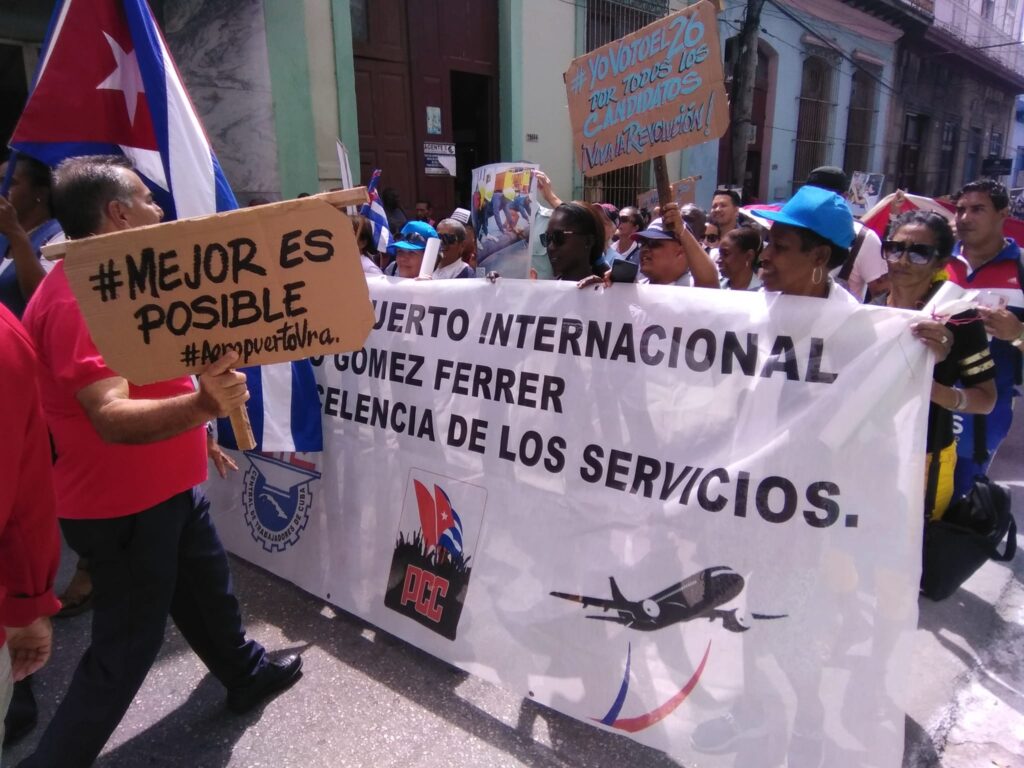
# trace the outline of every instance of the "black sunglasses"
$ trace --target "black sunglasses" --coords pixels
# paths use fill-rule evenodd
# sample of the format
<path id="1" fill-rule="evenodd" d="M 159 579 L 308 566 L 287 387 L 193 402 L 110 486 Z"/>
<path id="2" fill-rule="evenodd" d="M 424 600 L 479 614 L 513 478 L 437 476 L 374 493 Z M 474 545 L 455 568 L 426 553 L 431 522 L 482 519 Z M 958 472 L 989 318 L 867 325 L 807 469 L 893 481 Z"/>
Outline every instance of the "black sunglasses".
<path id="1" fill-rule="evenodd" d="M 905 253 L 910 263 L 918 265 L 926 264 L 938 256 L 938 247 L 902 241 L 887 240 L 882 243 L 882 255 L 885 260 L 891 262 L 898 262 Z"/>
<path id="2" fill-rule="evenodd" d="M 418 233 L 410 233 L 401 237 L 399 241 L 419 246 L 425 248 L 428 239 Z"/>
<path id="3" fill-rule="evenodd" d="M 709 243 L 714 243 L 719 241 L 719 235 L 715 234 L 706 234 L 704 240 Z"/>
<path id="4" fill-rule="evenodd" d="M 447 246 L 452 245 L 458 242 L 462 242 L 463 238 L 455 234 L 444 233 L 446 234 L 439 234 L 439 237 L 443 245 Z"/>
<path id="5" fill-rule="evenodd" d="M 567 236 L 577 234 L 573 231 L 563 230 L 554 229 L 556 230 L 549 230 L 540 234 L 539 238 L 542 246 L 546 248 L 550 243 L 557 247 L 564 245 Z"/>

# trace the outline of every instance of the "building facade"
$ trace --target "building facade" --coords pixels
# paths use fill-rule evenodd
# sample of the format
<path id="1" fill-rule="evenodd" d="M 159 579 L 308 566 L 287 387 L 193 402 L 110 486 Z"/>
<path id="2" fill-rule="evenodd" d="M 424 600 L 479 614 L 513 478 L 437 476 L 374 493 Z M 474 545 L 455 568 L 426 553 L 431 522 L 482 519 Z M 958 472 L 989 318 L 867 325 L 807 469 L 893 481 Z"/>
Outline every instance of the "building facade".
<path id="1" fill-rule="evenodd" d="M 932 24 L 907 35 L 902 42 L 896 79 L 898 85 L 888 131 L 894 139 L 894 147 L 887 155 L 885 171 L 890 188 L 898 187 L 933 196 L 949 194 L 965 182 L 985 175 L 986 160 L 1013 156 L 1016 152 L 1009 146 L 1017 95 L 1024 92 L 1024 53 L 1020 44 L 1022 8 L 1018 0 L 935 0 Z M 1008 174 L 998 174 L 1004 182 L 1012 182 Z"/>
<path id="2" fill-rule="evenodd" d="M 336 187 L 342 182 L 336 141 L 346 146 L 355 183 L 365 183 L 374 167 L 383 169 L 382 186 L 395 188 L 408 212 L 419 198 L 431 201 L 438 216 L 467 201 L 471 168 L 496 161 L 534 161 L 548 172 L 561 196 L 627 203 L 653 185 L 649 164 L 584 181 L 575 160 L 562 74 L 572 59 L 687 4 L 685 0 L 339 0 L 152 0 L 152 5 L 222 165 L 241 203 L 255 197 L 278 199 Z M 1019 0 L 767 0 L 762 11 L 753 117 L 743 189 L 749 201 L 786 199 L 818 164 L 885 174 L 887 191 L 899 187 L 924 194 L 943 195 L 982 173 L 989 158 L 1012 158 L 1011 184 L 1024 169 L 1024 140 L 1016 140 L 1017 94 L 1024 94 L 1024 52 L 1019 44 L 1024 3 Z M 9 0 L 0 7 L 0 53 L 4 83 L 0 96 L 0 132 L 7 136 L 24 101 L 53 0 Z M 668 157 L 672 177 L 698 176 L 697 199 L 706 205 L 716 184 L 733 181 L 729 136 Z M 724 0 L 718 28 L 726 72 L 730 72 L 747 0 Z M 436 175 L 430 145 L 455 146 L 456 175 Z"/>

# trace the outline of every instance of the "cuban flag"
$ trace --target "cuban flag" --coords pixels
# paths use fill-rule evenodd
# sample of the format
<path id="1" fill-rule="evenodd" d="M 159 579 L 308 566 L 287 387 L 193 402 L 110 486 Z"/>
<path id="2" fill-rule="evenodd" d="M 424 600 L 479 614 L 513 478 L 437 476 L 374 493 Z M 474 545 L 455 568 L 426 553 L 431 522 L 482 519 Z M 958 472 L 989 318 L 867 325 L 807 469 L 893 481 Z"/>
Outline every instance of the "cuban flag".
<path id="1" fill-rule="evenodd" d="M 386 214 L 377 191 L 377 185 L 382 171 L 375 169 L 367 186 L 369 201 L 363 205 L 360 213 L 368 219 L 373 227 L 373 237 L 378 253 L 386 253 L 391 245 L 393 238 L 389 228 Z"/>
<path id="2" fill-rule="evenodd" d="M 446 551 L 453 561 L 458 564 L 463 563 L 463 528 L 461 520 L 452 505 L 449 496 L 440 486 L 434 484 L 434 494 L 420 481 L 414 479 L 414 485 L 424 544 L 428 553 L 432 548 L 436 553 L 442 550 Z"/>
<path id="3" fill-rule="evenodd" d="M 237 208 L 237 204 L 207 138 L 158 27 L 145 0 L 60 0 L 55 7 L 29 99 L 11 138 L 11 148 L 52 166 L 69 157 L 91 154 L 123 154 L 129 158 L 152 191 L 167 220 L 199 216 Z M 258 451 L 322 451 L 319 401 L 309 361 L 245 369 L 252 397 L 248 405 Z M 234 437 L 226 423 L 218 431 L 226 445 L 233 443 Z"/>
<path id="4" fill-rule="evenodd" d="M 12 136 L 11 148 L 54 166 L 67 157 L 89 154 L 125 154 L 149 184 L 167 219 L 197 216 L 237 208 L 235 201 L 145 0 L 64 0 L 55 7 L 31 96 Z"/>

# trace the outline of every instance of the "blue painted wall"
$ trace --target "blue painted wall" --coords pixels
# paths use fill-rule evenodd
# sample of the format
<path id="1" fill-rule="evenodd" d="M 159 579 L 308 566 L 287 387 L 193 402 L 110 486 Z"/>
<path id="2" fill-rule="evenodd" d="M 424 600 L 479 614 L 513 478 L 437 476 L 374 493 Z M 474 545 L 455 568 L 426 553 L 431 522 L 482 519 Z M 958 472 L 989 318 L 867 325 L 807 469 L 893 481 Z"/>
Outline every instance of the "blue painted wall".
<path id="1" fill-rule="evenodd" d="M 762 39 L 777 55 L 777 67 L 774 85 L 774 110 L 767 189 L 767 199 L 785 199 L 791 193 L 803 62 L 812 47 L 807 41 L 812 33 L 768 2 L 762 14 Z M 832 142 L 825 162 L 842 167 L 854 64 L 850 59 L 858 53 L 881 63 L 880 80 L 891 85 L 894 74 L 896 44 L 874 40 L 833 23 L 787 8 L 821 38 L 845 54 L 845 58 L 838 58 L 834 72 L 833 102 L 830 135 Z M 718 141 L 685 151 L 680 170 L 683 175 L 700 174 L 704 177 L 698 184 L 698 203 L 707 206 L 717 182 Z M 885 129 L 892 92 L 880 84 L 876 88 L 876 116 L 873 136 L 872 169 L 848 168 L 848 173 L 858 170 L 882 170 L 885 154 Z M 745 0 L 727 0 L 726 9 L 719 17 L 719 32 L 723 55 L 726 41 L 737 34 L 744 14 Z"/>

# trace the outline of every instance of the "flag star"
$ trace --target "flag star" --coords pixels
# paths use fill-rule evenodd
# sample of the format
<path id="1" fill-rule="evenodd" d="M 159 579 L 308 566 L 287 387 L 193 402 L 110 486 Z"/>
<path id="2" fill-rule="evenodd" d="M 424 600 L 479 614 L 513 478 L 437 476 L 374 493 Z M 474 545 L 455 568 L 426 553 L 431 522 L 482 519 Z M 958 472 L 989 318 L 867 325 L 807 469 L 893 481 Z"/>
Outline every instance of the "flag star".
<path id="1" fill-rule="evenodd" d="M 136 113 L 139 94 L 145 92 L 144 86 L 135 51 L 127 52 L 105 31 L 104 34 L 116 61 L 116 68 L 106 79 L 97 86 L 97 90 L 101 89 L 121 91 L 125 99 L 129 120 L 133 126 Z"/>
<path id="2" fill-rule="evenodd" d="M 441 514 L 441 518 L 443 521 L 448 519 L 447 513 L 446 512 L 442 512 Z"/>

